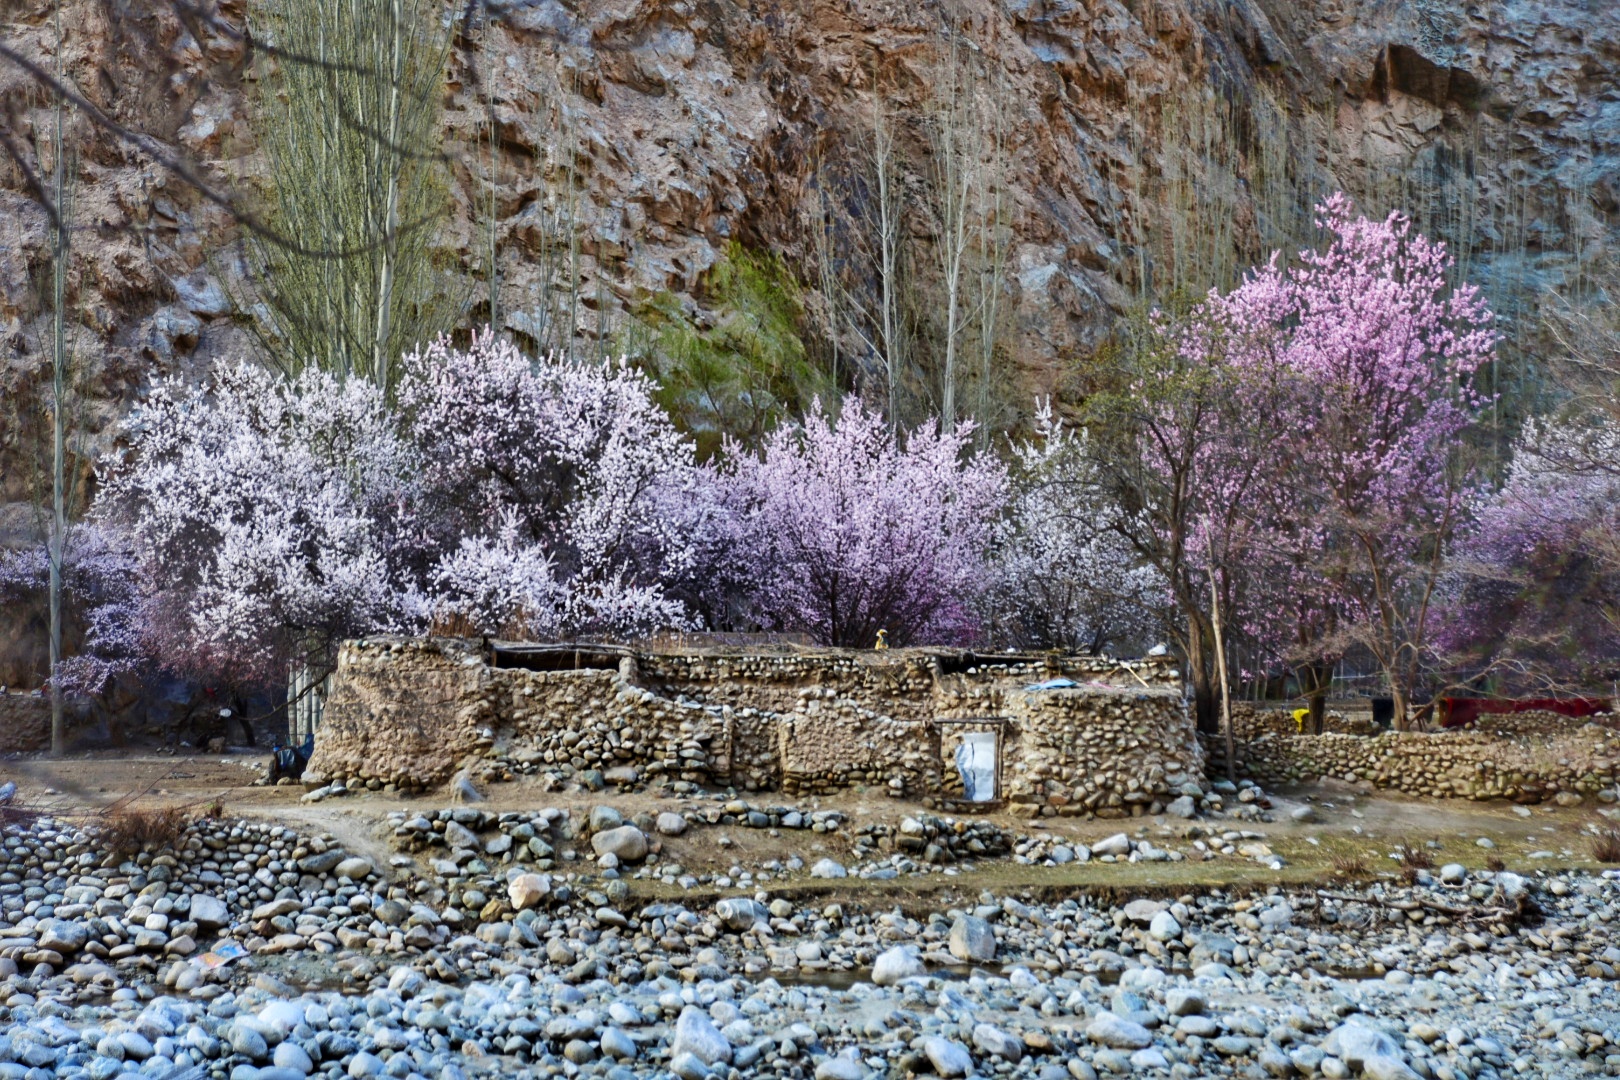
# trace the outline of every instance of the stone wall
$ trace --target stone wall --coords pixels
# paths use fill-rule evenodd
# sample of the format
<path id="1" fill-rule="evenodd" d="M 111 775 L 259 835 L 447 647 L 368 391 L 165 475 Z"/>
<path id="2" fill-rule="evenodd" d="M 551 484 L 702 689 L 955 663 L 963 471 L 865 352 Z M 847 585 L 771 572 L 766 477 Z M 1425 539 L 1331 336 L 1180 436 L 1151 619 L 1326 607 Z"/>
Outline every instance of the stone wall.
<path id="1" fill-rule="evenodd" d="M 1278 707 L 1258 707 L 1250 702 L 1233 702 L 1232 709 L 1234 734 L 1240 739 L 1249 739 L 1265 734 L 1288 736 L 1300 734 L 1292 713 L 1296 706 Z M 1323 718 L 1324 733 L 1359 735 L 1374 735 L 1381 731 L 1368 715 L 1347 715 L 1332 709 L 1325 711 Z"/>
<path id="2" fill-rule="evenodd" d="M 1004 725 L 1003 796 L 1012 803 L 1053 812 L 1137 813 L 1174 798 L 1201 775 L 1200 751 L 1172 663 L 1161 659 L 1126 663 L 1100 658 L 982 658 L 943 649 L 878 652 L 800 650 L 766 654 L 719 651 L 625 656 L 617 669 L 543 670 L 489 666 L 476 644 L 450 639 L 409 640 L 382 638 L 344 644 L 311 769 L 325 777 L 383 781 L 409 789 L 443 783 L 461 766 L 498 759 L 521 769 L 576 775 L 591 769 L 624 782 L 668 779 L 762 790 L 820 793 L 856 785 L 911 798 L 961 797 L 951 755 L 963 729 L 940 718 L 991 718 Z M 1055 677 L 1070 680 L 1068 688 L 1034 690 L 1031 686 Z"/>
<path id="3" fill-rule="evenodd" d="M 1428 733 L 1392 732 L 1370 737 L 1338 734 L 1315 736 L 1265 735 L 1236 744 L 1238 772 L 1264 784 L 1296 783 L 1330 777 L 1424 797 L 1457 797 L 1477 800 L 1504 799 L 1532 803 L 1551 798 L 1570 803 L 1581 797 L 1601 795 L 1612 802 L 1620 766 L 1620 732 L 1600 725 L 1587 724 L 1550 734 L 1510 736 L 1488 731 L 1462 730 Z M 1217 738 L 1208 744 L 1208 768 L 1212 776 L 1224 773 L 1224 754 Z"/>
<path id="4" fill-rule="evenodd" d="M 1513 736 L 1546 735 L 1564 734 L 1590 724 L 1620 730 L 1620 716 L 1611 713 L 1582 718 L 1576 718 L 1546 710 L 1531 710 L 1517 713 L 1487 713 L 1480 716 L 1469 726 L 1469 730 Z"/>
<path id="5" fill-rule="evenodd" d="M 461 763 L 492 743 L 492 729 L 497 717 L 493 672 L 474 645 L 450 639 L 387 639 L 344 643 L 339 650 L 336 674 L 327 698 L 311 768 L 328 776 L 379 780 L 409 788 L 440 783 L 449 778 Z"/>
<path id="6" fill-rule="evenodd" d="M 1192 717 L 1180 692 L 1164 689 L 1111 692 L 1090 688 L 1049 691 L 1014 691 L 1007 695 L 1006 711 L 1012 720 L 1005 740 L 1004 785 L 1009 802 L 1058 806 L 1059 813 L 1089 811 L 1104 816 L 1153 810 L 1178 796 L 1199 792 L 1204 758 Z"/>
<path id="7" fill-rule="evenodd" d="M 9 692 L 0 694 L 0 754 L 43 750 L 50 746 L 50 699 L 43 694 Z"/>
<path id="8" fill-rule="evenodd" d="M 795 793 L 820 793 L 858 785 L 878 787 L 895 796 L 921 796 L 939 791 L 942 766 L 938 729 L 926 719 L 897 719 L 867 710 L 828 691 L 826 697 L 808 700 L 802 710 L 783 715 L 776 726 L 781 767 L 782 790 Z"/>
<path id="9" fill-rule="evenodd" d="M 542 672 L 503 668 L 493 673 L 499 739 L 517 749 L 520 758 L 551 766 L 566 765 L 577 771 L 632 766 L 651 776 L 667 775 L 695 782 L 729 779 L 731 755 L 729 712 L 673 700 L 632 684 L 624 671 L 594 670 Z"/>

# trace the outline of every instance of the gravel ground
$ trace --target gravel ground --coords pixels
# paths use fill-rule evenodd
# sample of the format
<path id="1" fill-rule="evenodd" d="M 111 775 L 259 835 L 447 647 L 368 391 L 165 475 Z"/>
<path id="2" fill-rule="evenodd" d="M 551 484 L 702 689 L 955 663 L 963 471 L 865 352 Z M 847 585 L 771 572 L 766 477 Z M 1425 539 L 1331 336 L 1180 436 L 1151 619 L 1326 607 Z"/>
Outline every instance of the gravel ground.
<path id="1" fill-rule="evenodd" d="M 519 1076 L 842 1077 L 926 1075 L 1088 1079 L 1091 1075 L 1456 1077 L 1620 1075 L 1619 875 L 1563 870 L 1521 873 L 1414 864 L 1407 881 L 1167 894 L 1122 877 L 1139 895 L 1031 900 L 979 890 L 972 867 L 1080 856 L 1072 843 L 920 815 L 865 834 L 837 815 L 770 807 L 708 822 L 702 809 L 637 821 L 606 805 L 592 810 L 404 812 L 389 820 L 391 854 L 261 820 L 202 820 L 162 849 L 122 856 L 86 827 L 30 816 L 6 826 L 0 869 L 0 1077 L 396 1077 Z M 760 811 L 785 843 L 843 835 L 867 856 L 848 860 L 785 858 L 728 872 L 688 875 L 657 855 L 664 838 Z M 937 874 L 958 872 L 958 894 L 864 903 L 857 887 L 873 877 Z M 1139 836 L 1094 840 L 1085 857 L 1136 867 L 1171 852 Z M 1177 845 L 1179 858 L 1263 859 L 1212 825 L 1203 846 Z M 810 876 L 852 888 L 836 902 L 772 895 Z M 698 877 L 743 891 L 719 901 L 695 898 Z"/>

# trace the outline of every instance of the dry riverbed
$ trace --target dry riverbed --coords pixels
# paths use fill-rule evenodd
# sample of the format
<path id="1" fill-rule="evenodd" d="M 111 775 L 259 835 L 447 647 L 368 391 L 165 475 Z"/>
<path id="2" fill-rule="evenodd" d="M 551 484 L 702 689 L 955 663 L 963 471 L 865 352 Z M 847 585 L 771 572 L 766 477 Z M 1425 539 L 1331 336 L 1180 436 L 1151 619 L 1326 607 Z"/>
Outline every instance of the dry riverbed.
<path id="1" fill-rule="evenodd" d="M 1337 787 L 1228 797 L 1229 816 L 1112 820 L 943 815 L 873 794 L 790 803 L 771 795 L 548 790 L 525 782 L 493 785 L 476 805 L 364 792 L 306 802 L 304 788 L 252 787 L 258 757 L 234 754 L 4 762 L 29 811 L 7 824 L 0 867 L 0 1077 L 175 1077 L 292 1080 L 297 1077 L 626 1076 L 837 1078 L 911 1075 L 1079 1078 L 1096 1075 L 1453 1077 L 1620 1075 L 1620 879 L 1592 861 L 1587 830 L 1611 824 L 1593 808 L 1552 809 L 1400 800 Z M 115 812 L 179 806 L 202 817 L 154 851 L 111 853 L 96 831 Z"/>

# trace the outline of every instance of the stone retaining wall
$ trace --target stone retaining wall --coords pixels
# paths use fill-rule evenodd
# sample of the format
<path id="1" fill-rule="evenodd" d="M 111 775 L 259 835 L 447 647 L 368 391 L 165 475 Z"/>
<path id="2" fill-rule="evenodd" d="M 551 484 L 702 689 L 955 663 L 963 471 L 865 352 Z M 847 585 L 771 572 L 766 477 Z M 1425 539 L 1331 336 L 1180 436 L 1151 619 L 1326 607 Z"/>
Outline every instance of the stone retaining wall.
<path id="1" fill-rule="evenodd" d="M 1620 730 L 1620 718 L 1613 714 L 1604 714 L 1583 718 L 1574 718 L 1563 714 L 1545 710 L 1533 710 L 1517 713 L 1487 713 L 1480 716 L 1469 726 L 1469 730 L 1495 733 L 1501 735 L 1553 735 L 1571 732 L 1589 724 Z"/>
<path id="2" fill-rule="evenodd" d="M 880 787 L 893 796 L 921 796 L 939 790 L 942 764 L 938 729 L 926 719 L 898 719 L 876 713 L 831 695 L 809 701 L 803 710 L 782 716 L 776 726 L 781 766 L 782 790 L 793 793 L 822 793 L 858 785 Z"/>
<path id="3" fill-rule="evenodd" d="M 0 753 L 32 752 L 47 749 L 50 744 L 50 698 L 42 694 L 9 692 L 0 694 Z"/>
<path id="4" fill-rule="evenodd" d="M 1233 726 L 1236 737 L 1243 739 L 1255 738 L 1263 734 L 1290 736 L 1299 734 L 1298 726 L 1292 714 L 1296 706 L 1278 707 L 1257 706 L 1250 702 L 1234 702 L 1232 706 Z M 1347 717 L 1336 710 L 1326 710 L 1323 719 L 1324 733 L 1356 735 L 1376 735 L 1381 730 L 1368 715 Z"/>
<path id="5" fill-rule="evenodd" d="M 1162 688 L 1109 693 L 1090 688 L 1052 691 L 1014 691 L 1007 695 L 1006 711 L 1012 719 L 1003 773 L 1007 797 L 1011 802 L 1057 806 L 1061 812 L 1091 811 L 1103 816 L 1148 811 L 1181 795 L 1200 792 L 1203 758 L 1194 723 L 1181 693 Z"/>
<path id="6" fill-rule="evenodd" d="M 1338 734 L 1314 736 L 1268 734 L 1236 744 L 1238 772 L 1263 784 L 1295 783 L 1331 777 L 1425 797 L 1457 797 L 1477 800 L 1504 799 L 1530 803 L 1551 799 L 1572 803 L 1581 797 L 1599 796 L 1612 802 L 1620 766 L 1620 731 L 1590 724 L 1551 735 L 1510 736 L 1487 731 L 1463 730 L 1429 733 L 1392 732 L 1370 737 Z M 1211 776 L 1224 775 L 1224 753 L 1219 739 L 1209 739 L 1207 767 Z"/>
<path id="7" fill-rule="evenodd" d="M 1163 659 L 1125 664 L 1100 658 L 1054 658 L 1015 663 L 980 662 L 955 652 L 911 650 L 884 653 L 826 650 L 769 655 L 717 652 L 626 655 L 618 668 L 550 671 L 490 667 L 476 644 L 452 639 L 378 639 L 343 645 L 311 769 L 328 778 L 379 780 L 408 790 L 443 783 L 460 767 L 496 758 L 523 768 L 576 775 L 586 770 L 764 790 L 819 793 L 857 785 L 909 797 L 961 796 L 950 754 L 961 730 L 933 722 L 943 718 L 996 718 L 1005 725 L 1001 786 L 1008 802 L 1050 812 L 1139 813 L 1175 798 L 1202 776 L 1201 753 L 1173 666 Z M 1029 685 L 1058 676 L 1073 681 L 1072 689 L 1029 690 Z"/>
<path id="8" fill-rule="evenodd" d="M 731 757 L 729 717 L 722 712 L 666 698 L 630 683 L 621 672 L 597 670 L 541 672 L 502 668 L 494 672 L 499 735 L 525 758 L 547 765 L 567 765 L 576 770 L 634 766 L 649 775 L 666 775 L 697 782 L 728 778 Z"/>
<path id="9" fill-rule="evenodd" d="M 444 782 L 465 761 L 493 742 L 490 736 L 497 717 L 494 670 L 485 665 L 480 651 L 472 644 L 451 639 L 392 639 L 345 643 L 339 650 L 337 670 L 327 697 L 312 767 L 329 775 L 381 780 L 408 788 Z"/>

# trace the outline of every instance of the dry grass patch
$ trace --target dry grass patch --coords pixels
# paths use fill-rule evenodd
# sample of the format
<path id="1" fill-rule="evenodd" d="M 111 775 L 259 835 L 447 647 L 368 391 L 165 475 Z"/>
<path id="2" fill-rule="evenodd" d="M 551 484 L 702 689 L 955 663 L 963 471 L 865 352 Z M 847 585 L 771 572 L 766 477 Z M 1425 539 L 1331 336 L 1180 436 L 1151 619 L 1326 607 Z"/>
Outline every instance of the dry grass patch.
<path id="1" fill-rule="evenodd" d="M 1332 856 L 1331 863 L 1332 872 L 1336 877 L 1348 880 L 1361 880 L 1370 877 L 1370 869 L 1365 859 L 1358 855 L 1347 853 L 1339 853 Z"/>
<path id="2" fill-rule="evenodd" d="M 1415 883 L 1422 872 L 1432 870 L 1435 865 L 1433 854 L 1427 847 L 1413 844 L 1410 840 L 1403 840 L 1396 848 L 1396 853 L 1401 862 L 1401 876 L 1409 885 Z"/>
<path id="3" fill-rule="evenodd" d="M 184 807 L 140 808 L 128 805 L 110 807 L 101 817 L 96 826 L 98 837 L 108 850 L 122 857 L 132 856 L 146 850 L 162 851 L 176 849 L 182 835 L 192 819 L 192 813 Z"/>
<path id="4" fill-rule="evenodd" d="M 1620 864 L 1620 829 L 1610 826 L 1598 830 L 1588 843 L 1591 856 L 1596 862 L 1608 864 Z"/>

